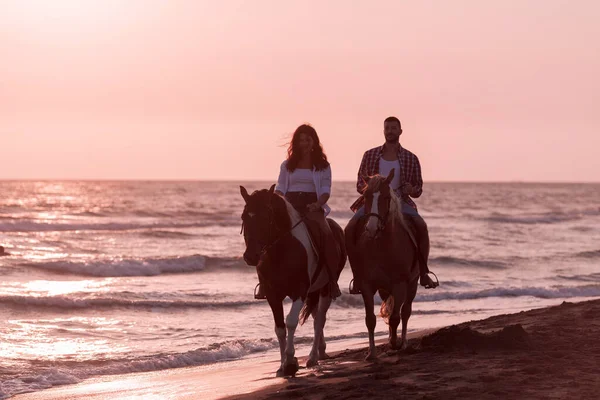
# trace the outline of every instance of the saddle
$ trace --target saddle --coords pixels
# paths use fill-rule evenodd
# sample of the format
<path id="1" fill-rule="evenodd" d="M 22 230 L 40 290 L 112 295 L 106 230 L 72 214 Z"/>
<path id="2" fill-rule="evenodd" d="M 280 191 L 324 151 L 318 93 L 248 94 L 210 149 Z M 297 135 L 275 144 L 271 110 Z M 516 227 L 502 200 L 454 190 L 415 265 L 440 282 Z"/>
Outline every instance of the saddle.
<path id="1" fill-rule="evenodd" d="M 403 213 L 403 218 L 405 226 L 411 239 L 417 248 L 419 248 L 418 244 L 419 242 L 418 231 L 415 223 L 413 217 L 409 214 Z"/>

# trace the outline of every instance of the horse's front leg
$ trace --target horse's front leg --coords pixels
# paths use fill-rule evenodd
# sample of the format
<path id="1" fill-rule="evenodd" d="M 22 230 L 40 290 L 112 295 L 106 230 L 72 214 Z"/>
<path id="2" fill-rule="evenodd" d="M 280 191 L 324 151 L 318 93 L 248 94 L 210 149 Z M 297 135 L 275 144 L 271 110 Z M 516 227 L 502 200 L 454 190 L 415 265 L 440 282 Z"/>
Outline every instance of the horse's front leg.
<path id="1" fill-rule="evenodd" d="M 267 299 L 272 311 L 274 319 L 275 325 L 275 331 L 278 341 L 280 349 L 280 366 L 276 373 L 276 377 L 280 377 L 284 376 L 285 351 L 286 349 L 286 326 L 284 322 L 284 317 L 282 301 L 277 300 L 267 296 Z"/>
<path id="2" fill-rule="evenodd" d="M 328 357 L 325 351 L 324 328 L 326 320 L 326 315 L 331 302 L 331 297 L 327 294 L 325 295 L 320 295 L 316 313 L 313 314 L 314 322 L 314 338 L 312 347 L 307 364 L 307 369 L 318 365 L 318 359 L 324 359 Z"/>
<path id="3" fill-rule="evenodd" d="M 401 312 L 402 324 L 401 344 L 400 349 L 407 349 L 407 324 L 412 312 L 412 303 L 416 295 L 418 284 L 418 277 L 410 283 L 408 287 L 408 291 L 406 300 L 402 306 Z"/>
<path id="4" fill-rule="evenodd" d="M 397 337 L 397 329 L 400 323 L 400 311 L 403 306 L 406 300 L 407 290 L 407 286 L 404 282 L 400 284 L 394 285 L 392 293 L 394 297 L 394 304 L 392 312 L 389 321 L 389 342 L 392 349 L 397 349 L 402 346 L 402 343 L 399 345 Z"/>
<path id="5" fill-rule="evenodd" d="M 295 356 L 294 337 L 295 331 L 299 322 L 299 315 L 304 303 L 302 299 L 298 299 L 293 302 L 290 310 L 286 318 L 287 335 L 288 337 L 285 352 L 285 360 L 283 363 L 283 372 L 284 376 L 294 376 L 298 369 L 299 368 L 297 359 Z"/>
<path id="6" fill-rule="evenodd" d="M 365 310 L 365 322 L 368 330 L 369 342 L 369 349 L 365 360 L 369 361 L 377 359 L 376 347 L 375 349 L 374 331 L 376 326 L 376 317 L 374 311 L 374 294 L 370 284 L 366 284 L 364 281 L 361 289 Z"/>

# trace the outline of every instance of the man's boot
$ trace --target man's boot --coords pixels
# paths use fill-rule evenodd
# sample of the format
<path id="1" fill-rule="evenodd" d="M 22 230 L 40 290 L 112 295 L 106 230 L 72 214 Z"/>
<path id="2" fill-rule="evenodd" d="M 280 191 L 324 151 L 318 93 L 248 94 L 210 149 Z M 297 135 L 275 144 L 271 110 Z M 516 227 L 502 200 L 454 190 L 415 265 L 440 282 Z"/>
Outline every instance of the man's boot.
<path id="1" fill-rule="evenodd" d="M 427 263 L 429 254 L 430 246 L 429 236 L 427 226 L 424 220 L 421 216 L 410 215 L 411 220 L 415 226 L 418 246 L 418 250 L 420 253 L 419 261 L 420 279 L 420 284 L 427 289 L 436 288 L 440 284 L 433 280 L 429 275 L 429 271 Z"/>

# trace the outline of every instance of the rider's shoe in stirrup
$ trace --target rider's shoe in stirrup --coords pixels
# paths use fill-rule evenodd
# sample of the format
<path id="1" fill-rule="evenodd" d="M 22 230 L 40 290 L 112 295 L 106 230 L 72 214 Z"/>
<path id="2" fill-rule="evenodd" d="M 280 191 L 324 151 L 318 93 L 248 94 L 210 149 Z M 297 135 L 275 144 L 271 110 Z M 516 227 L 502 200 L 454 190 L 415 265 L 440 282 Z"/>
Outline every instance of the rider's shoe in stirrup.
<path id="1" fill-rule="evenodd" d="M 350 282 L 349 287 L 349 293 L 352 294 L 361 294 L 361 292 L 356 282 L 356 279 L 352 279 Z"/>
<path id="2" fill-rule="evenodd" d="M 266 295 L 263 290 L 261 285 L 258 283 L 255 288 L 254 293 L 254 298 L 258 300 L 266 299 Z"/>
<path id="3" fill-rule="evenodd" d="M 436 281 L 435 281 L 427 274 L 425 275 L 421 275 L 420 280 L 420 285 L 427 289 L 435 288 L 439 286 L 439 281 L 437 281 L 437 275 L 436 277 Z"/>

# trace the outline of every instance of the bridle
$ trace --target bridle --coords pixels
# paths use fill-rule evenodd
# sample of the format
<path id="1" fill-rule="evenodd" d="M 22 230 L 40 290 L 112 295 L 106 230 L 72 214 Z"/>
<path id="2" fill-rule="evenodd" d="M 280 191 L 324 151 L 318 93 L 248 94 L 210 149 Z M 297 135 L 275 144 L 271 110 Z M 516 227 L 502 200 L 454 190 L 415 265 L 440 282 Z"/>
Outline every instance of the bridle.
<path id="1" fill-rule="evenodd" d="M 360 217 L 360 219 L 367 218 L 367 220 L 371 217 L 376 217 L 378 220 L 377 228 L 375 232 L 375 237 L 378 237 L 381 232 L 385 230 L 386 227 L 389 214 L 389 210 L 390 204 L 388 204 L 388 210 L 385 216 L 379 215 L 381 214 L 371 212 L 364 215 Z"/>
<path id="2" fill-rule="evenodd" d="M 270 244 L 264 245 L 261 251 L 261 256 L 263 256 L 274 246 L 282 239 L 287 235 L 292 232 L 292 230 L 305 221 L 306 215 L 302 215 L 299 221 L 295 223 L 292 227 L 274 239 Z M 274 214 L 274 210 L 270 204 L 268 207 L 269 231 L 269 238 L 273 237 L 273 231 L 276 230 Z M 242 219 L 242 224 L 240 234 L 243 234 L 245 230 L 245 225 L 244 214 L 243 212 Z"/>

